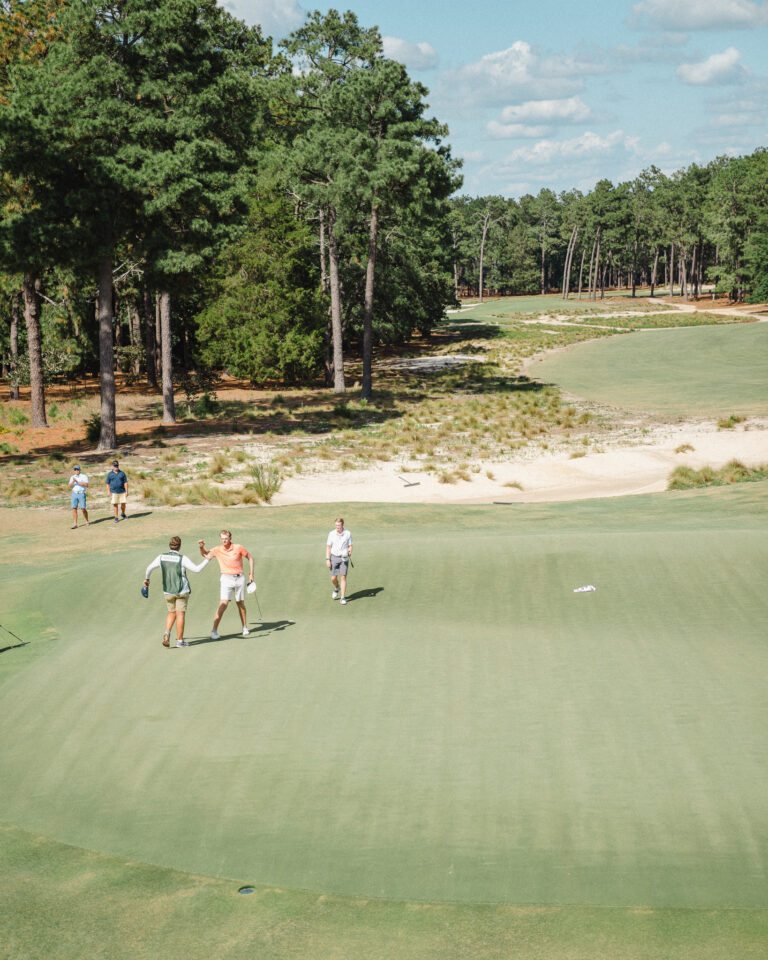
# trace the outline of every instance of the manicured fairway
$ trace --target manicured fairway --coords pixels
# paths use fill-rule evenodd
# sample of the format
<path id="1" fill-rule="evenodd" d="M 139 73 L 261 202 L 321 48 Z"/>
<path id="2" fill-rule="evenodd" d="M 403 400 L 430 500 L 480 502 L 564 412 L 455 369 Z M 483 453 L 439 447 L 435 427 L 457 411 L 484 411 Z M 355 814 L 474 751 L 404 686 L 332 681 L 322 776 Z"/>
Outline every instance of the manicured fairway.
<path id="1" fill-rule="evenodd" d="M 5 823 L 81 848 L 189 873 L 353 897 L 549 906 L 681 908 L 762 907 L 768 899 L 768 715 L 764 693 L 768 669 L 765 588 L 768 485 L 748 484 L 733 489 L 549 506 L 352 508 L 344 512 L 359 544 L 346 609 L 330 601 L 322 559 L 332 508 L 174 512 L 44 538 L 39 513 L 30 525 L 6 511 L 8 565 L 0 596 L 4 622 L 32 643 L 0 655 L 0 805 Z M 189 553 L 198 534 L 212 540 L 222 524 L 255 550 L 265 626 L 243 638 L 233 633 L 216 643 L 205 638 L 217 593 L 213 570 L 195 579 L 187 650 L 163 650 L 159 642 L 163 606 L 156 582 L 148 603 L 138 595 L 143 568 L 173 531 L 182 534 Z M 595 593 L 573 594 L 581 584 L 595 584 Z"/>
<path id="2" fill-rule="evenodd" d="M 732 413 L 762 415 L 768 413 L 768 323 L 745 324 L 640 332 L 579 345 L 535 363 L 532 369 L 537 378 L 554 383 L 576 396 L 625 407 L 681 415 L 726 416 Z"/>

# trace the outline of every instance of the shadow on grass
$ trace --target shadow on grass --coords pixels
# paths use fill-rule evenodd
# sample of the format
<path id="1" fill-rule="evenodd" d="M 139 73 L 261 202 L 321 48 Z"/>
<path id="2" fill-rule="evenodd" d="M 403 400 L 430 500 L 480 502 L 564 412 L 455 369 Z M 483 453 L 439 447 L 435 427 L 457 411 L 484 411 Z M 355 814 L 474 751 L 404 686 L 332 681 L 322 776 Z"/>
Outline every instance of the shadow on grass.
<path id="1" fill-rule="evenodd" d="M 257 639 L 282 631 L 291 626 L 295 626 L 295 621 L 284 619 L 280 620 L 259 623 L 253 626 L 249 625 L 250 634 L 249 637 L 242 637 L 241 631 L 232 632 L 225 634 L 220 634 L 218 639 L 214 639 L 209 636 L 200 637 L 189 641 L 190 647 L 212 643 L 220 643 L 229 640 L 241 639 L 246 640 Z"/>
<path id="2" fill-rule="evenodd" d="M 367 599 L 374 598 L 385 589 L 382 587 L 376 587 L 357 591 L 347 595 L 347 601 L 354 601 L 362 599 Z"/>
<path id="3" fill-rule="evenodd" d="M 468 319 L 464 321 L 446 323 L 440 328 L 441 332 L 449 333 L 454 341 L 472 340 L 479 339 L 491 340 L 503 336 L 504 330 L 496 323 L 489 323 L 483 320 L 476 320 Z"/>

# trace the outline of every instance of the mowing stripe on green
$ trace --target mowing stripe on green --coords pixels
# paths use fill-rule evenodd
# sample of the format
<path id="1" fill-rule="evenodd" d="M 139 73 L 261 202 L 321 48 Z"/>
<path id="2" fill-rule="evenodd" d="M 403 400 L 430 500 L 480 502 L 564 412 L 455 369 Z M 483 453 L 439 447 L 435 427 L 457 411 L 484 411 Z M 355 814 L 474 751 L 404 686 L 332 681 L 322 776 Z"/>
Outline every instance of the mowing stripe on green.
<path id="1" fill-rule="evenodd" d="M 768 735 L 765 577 L 768 483 L 734 489 L 546 506 L 447 508 L 346 506 L 345 515 L 356 540 L 347 608 L 332 602 L 323 557 L 329 507 L 279 511 L 203 511 L 174 516 L 174 533 L 230 523 L 254 550 L 265 626 L 242 639 L 233 610 L 226 613 L 219 643 L 206 640 L 218 594 L 216 575 L 195 577 L 187 631 L 192 648 L 166 651 L 159 645 L 164 607 L 155 584 L 148 603 L 137 594 L 144 567 L 154 554 L 146 545 L 70 559 L 64 572 L 49 569 L 43 547 L 35 569 L 46 575 L 43 592 L 27 568 L 15 567 L 2 589 L 36 607 L 59 631 L 0 686 L 0 800 L 6 821 L 82 847 L 201 874 L 344 894 L 405 899 L 508 903 L 679 906 L 764 905 L 768 891 Z M 598 586 L 593 594 L 573 594 L 585 582 Z"/>

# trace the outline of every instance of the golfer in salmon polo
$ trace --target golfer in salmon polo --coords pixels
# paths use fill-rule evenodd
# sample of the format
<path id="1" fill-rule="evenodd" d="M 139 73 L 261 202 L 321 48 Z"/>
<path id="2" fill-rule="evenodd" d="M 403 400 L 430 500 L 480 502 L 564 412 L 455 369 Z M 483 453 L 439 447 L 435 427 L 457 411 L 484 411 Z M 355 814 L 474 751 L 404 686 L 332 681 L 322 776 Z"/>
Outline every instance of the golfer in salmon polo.
<path id="1" fill-rule="evenodd" d="M 213 627 L 209 637 L 214 640 L 220 639 L 217 628 L 230 600 L 234 598 L 238 608 L 242 625 L 242 636 L 248 636 L 247 617 L 244 599 L 246 585 L 243 567 L 243 558 L 248 558 L 250 571 L 248 583 L 253 582 L 254 562 L 252 556 L 243 545 L 231 543 L 231 531 L 223 529 L 220 533 L 221 545 L 207 552 L 204 539 L 198 541 L 201 554 L 207 559 L 218 559 L 221 576 L 220 602 L 213 623 Z"/>
<path id="2" fill-rule="evenodd" d="M 335 600 L 340 597 L 340 604 L 347 604 L 346 591 L 348 566 L 351 556 L 353 545 L 351 531 L 344 529 L 344 518 L 336 518 L 334 529 L 328 533 L 326 548 L 326 562 L 331 578 L 333 589 L 331 598 Z"/>

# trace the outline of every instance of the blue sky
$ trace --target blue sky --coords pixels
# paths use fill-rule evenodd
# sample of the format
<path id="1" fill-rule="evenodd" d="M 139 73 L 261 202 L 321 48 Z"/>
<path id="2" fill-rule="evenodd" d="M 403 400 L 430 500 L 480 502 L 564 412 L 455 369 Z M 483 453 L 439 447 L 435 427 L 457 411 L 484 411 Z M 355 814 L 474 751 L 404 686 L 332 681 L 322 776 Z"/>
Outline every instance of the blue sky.
<path id="1" fill-rule="evenodd" d="M 724 154 L 739 155 L 768 144 L 768 0 L 595 0 L 585 5 L 546 0 L 526 3 L 480 0 L 460 5 L 452 0 L 359 0 L 336 9 L 353 9 L 363 26 L 378 26 L 384 38 L 386 54 L 405 63 L 411 76 L 429 87 L 430 113 L 449 126 L 453 154 L 463 160 L 464 194 L 515 197 L 547 187 L 558 191 L 573 188 L 589 190 L 602 176 L 619 183 L 653 164 L 668 172 Z M 278 39 L 299 26 L 307 9 L 295 0 L 223 0 L 229 10 Z"/>

